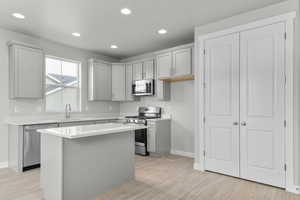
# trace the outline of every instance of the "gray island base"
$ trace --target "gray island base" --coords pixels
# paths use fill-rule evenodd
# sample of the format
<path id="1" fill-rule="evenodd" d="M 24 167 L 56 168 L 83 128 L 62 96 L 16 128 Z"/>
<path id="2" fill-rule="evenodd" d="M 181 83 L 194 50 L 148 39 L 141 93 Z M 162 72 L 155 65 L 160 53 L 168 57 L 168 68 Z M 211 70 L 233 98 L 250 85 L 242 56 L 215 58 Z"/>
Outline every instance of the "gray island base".
<path id="1" fill-rule="evenodd" d="M 134 129 L 141 129 L 136 127 L 122 132 L 108 133 L 102 134 L 93 132 L 92 136 L 73 138 L 72 139 L 60 136 L 57 133 L 53 134 L 48 134 L 47 130 L 41 130 L 42 134 L 41 139 L 41 184 L 43 191 L 43 198 L 46 200 L 87 200 L 94 199 L 101 194 L 130 181 L 134 179 L 134 145 Z"/>

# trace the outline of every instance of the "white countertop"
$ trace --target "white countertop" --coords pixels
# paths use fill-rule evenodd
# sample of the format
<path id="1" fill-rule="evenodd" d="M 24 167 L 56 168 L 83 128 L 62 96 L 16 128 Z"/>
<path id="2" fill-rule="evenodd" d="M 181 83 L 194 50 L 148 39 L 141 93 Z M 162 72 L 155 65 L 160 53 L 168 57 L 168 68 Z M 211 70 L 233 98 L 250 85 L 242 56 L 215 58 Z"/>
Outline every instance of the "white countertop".
<path id="1" fill-rule="evenodd" d="M 69 119 L 59 116 L 25 116 L 7 117 L 4 122 L 5 123 L 11 125 L 21 126 L 28 125 L 39 125 L 43 124 L 60 123 L 61 123 L 82 122 L 108 120 L 120 119 L 124 119 L 126 115 L 127 116 L 133 116 L 133 114 L 122 114 L 119 116 L 100 117 L 98 116 L 76 116 L 72 117 Z M 154 119 L 148 119 L 149 121 L 170 120 L 172 116 L 168 115 L 164 115 L 160 118 Z"/>
<path id="2" fill-rule="evenodd" d="M 105 124 L 87 125 L 82 126 L 66 127 L 55 128 L 47 129 L 42 129 L 37 131 L 44 134 L 48 134 L 64 138 L 73 139 L 87 137 L 91 136 L 104 135 L 108 134 L 125 132 L 143 129 L 147 128 L 147 127 L 143 125 L 133 124 L 113 123 L 103 123 Z"/>
<path id="3" fill-rule="evenodd" d="M 114 117 L 96 117 L 82 116 L 80 117 L 72 117 L 69 119 L 68 119 L 61 117 L 10 117 L 5 120 L 5 123 L 11 125 L 21 126 L 26 125 L 37 125 L 42 124 L 61 123 L 80 122 L 88 121 L 107 120 L 111 120 L 120 118 L 118 116 Z"/>

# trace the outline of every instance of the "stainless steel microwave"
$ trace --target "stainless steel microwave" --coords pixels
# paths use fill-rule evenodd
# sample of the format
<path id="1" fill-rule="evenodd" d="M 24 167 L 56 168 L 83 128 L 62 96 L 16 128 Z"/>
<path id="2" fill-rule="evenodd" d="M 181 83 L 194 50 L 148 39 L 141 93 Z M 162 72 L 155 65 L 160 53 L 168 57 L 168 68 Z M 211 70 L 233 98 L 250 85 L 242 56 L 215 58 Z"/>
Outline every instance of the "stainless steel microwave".
<path id="1" fill-rule="evenodd" d="M 148 80 L 141 80 L 133 81 L 132 88 L 132 92 L 133 96 L 153 96 L 154 94 L 154 82 L 156 82 L 152 79 Z"/>

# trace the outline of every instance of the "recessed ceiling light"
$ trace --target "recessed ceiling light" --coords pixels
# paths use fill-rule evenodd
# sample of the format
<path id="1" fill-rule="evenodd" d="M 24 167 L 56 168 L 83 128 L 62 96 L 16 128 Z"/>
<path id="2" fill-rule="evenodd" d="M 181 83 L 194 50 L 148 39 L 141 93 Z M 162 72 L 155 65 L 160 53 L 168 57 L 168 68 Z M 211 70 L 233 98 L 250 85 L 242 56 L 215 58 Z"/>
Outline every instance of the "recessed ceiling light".
<path id="1" fill-rule="evenodd" d="M 131 14 L 131 10 L 127 8 L 123 8 L 122 10 L 121 8 L 121 13 L 124 15 L 130 15 Z"/>
<path id="2" fill-rule="evenodd" d="M 118 47 L 117 45 L 111 45 L 110 48 L 115 49 L 119 48 Z"/>
<path id="3" fill-rule="evenodd" d="M 23 14 L 19 13 L 13 13 L 12 16 L 19 19 L 25 19 L 25 16 Z"/>
<path id="4" fill-rule="evenodd" d="M 76 32 L 72 33 L 72 35 L 76 37 L 80 37 L 81 36 L 80 33 Z"/>
<path id="5" fill-rule="evenodd" d="M 167 30 L 165 29 L 161 29 L 157 31 L 159 32 L 158 33 L 162 35 L 167 33 Z"/>

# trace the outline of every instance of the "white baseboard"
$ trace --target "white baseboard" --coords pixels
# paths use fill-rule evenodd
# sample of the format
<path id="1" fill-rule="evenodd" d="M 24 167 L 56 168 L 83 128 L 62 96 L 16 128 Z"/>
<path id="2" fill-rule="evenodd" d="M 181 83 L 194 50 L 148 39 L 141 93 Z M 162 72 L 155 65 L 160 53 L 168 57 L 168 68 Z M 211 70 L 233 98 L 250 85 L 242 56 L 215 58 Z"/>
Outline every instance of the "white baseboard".
<path id="1" fill-rule="evenodd" d="M 292 193 L 296 194 L 300 194 L 300 186 L 293 185 L 292 187 L 286 188 L 286 191 Z"/>
<path id="2" fill-rule="evenodd" d="M 7 168 L 8 166 L 8 162 L 0 162 L 0 169 L 3 168 Z"/>
<path id="3" fill-rule="evenodd" d="M 175 150 L 171 150 L 171 154 L 176 155 L 187 157 L 192 158 L 194 158 L 194 153 L 181 151 Z"/>
<path id="4" fill-rule="evenodd" d="M 198 163 L 195 162 L 193 166 L 194 170 L 196 170 L 204 172 L 204 170 L 202 166 Z"/>

